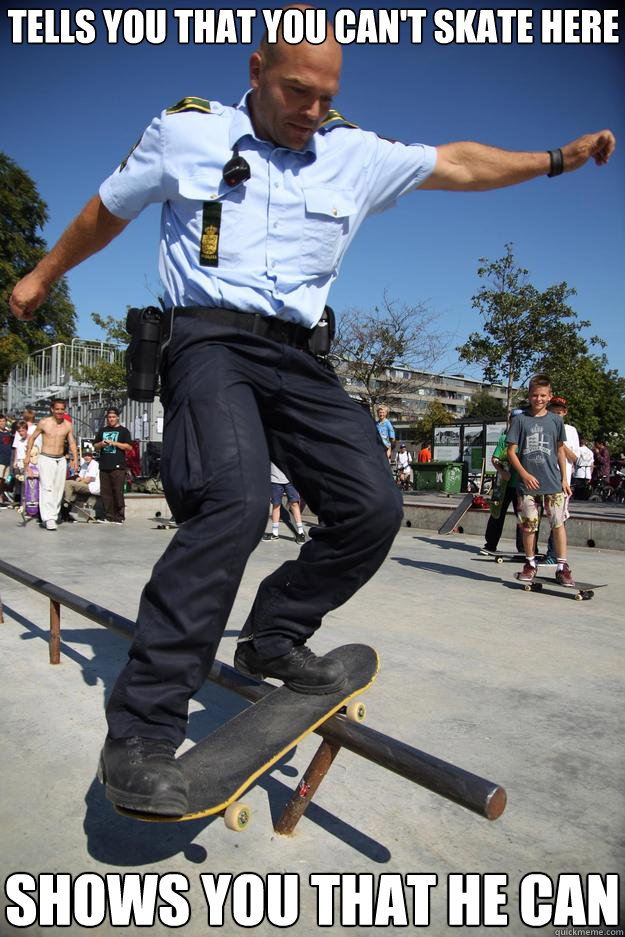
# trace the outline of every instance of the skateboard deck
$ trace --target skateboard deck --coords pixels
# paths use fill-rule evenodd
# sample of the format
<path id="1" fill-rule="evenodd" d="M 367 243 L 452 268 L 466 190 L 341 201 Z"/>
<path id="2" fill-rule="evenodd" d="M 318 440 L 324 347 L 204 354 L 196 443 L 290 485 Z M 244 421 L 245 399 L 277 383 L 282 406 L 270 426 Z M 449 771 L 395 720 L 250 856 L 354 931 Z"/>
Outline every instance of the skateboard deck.
<path id="1" fill-rule="evenodd" d="M 74 512 L 86 522 L 95 522 L 96 518 L 95 510 L 92 510 L 76 503 L 77 502 L 72 502 L 69 509 L 70 513 Z"/>
<path id="2" fill-rule="evenodd" d="M 606 587 L 608 584 L 595 584 L 577 581 L 573 587 L 561 585 L 554 577 L 542 576 L 537 576 L 530 582 L 519 581 L 525 591 L 542 592 L 545 584 L 556 588 L 565 592 L 569 592 L 575 600 L 589 600 L 593 598 L 595 589 Z M 518 582 L 518 573 L 514 575 Z"/>
<path id="3" fill-rule="evenodd" d="M 153 517 L 149 519 L 156 525 L 157 529 L 175 529 L 179 526 L 173 517 L 166 518 L 162 516 L 159 512 Z"/>
<path id="4" fill-rule="evenodd" d="M 189 811 L 182 816 L 170 817 L 133 811 L 116 805 L 115 810 L 125 816 L 149 822 L 178 822 L 197 819 L 224 812 L 232 805 L 241 809 L 241 816 L 234 815 L 234 829 L 243 829 L 249 820 L 249 810 L 243 805 L 235 805 L 235 801 L 259 778 L 305 737 L 373 683 L 380 667 L 377 652 L 367 645 L 351 644 L 334 649 L 328 656 L 340 658 L 347 672 L 347 681 L 341 689 L 330 694 L 316 696 L 297 693 L 284 686 L 277 687 L 261 700 L 251 705 L 180 756 L 179 763 L 189 783 Z"/>
<path id="5" fill-rule="evenodd" d="M 514 551 L 491 551 L 481 548 L 478 555 L 492 557 L 496 563 L 500 564 L 504 562 L 512 562 L 525 563 L 525 554 Z M 541 564 L 540 560 L 544 558 L 542 555 L 537 555 L 538 565 L 549 565 L 547 564 Z"/>
<path id="6" fill-rule="evenodd" d="M 472 505 L 474 495 L 468 492 L 457 507 L 452 511 L 443 524 L 438 530 L 438 534 L 447 534 L 453 531 L 454 529 Z"/>

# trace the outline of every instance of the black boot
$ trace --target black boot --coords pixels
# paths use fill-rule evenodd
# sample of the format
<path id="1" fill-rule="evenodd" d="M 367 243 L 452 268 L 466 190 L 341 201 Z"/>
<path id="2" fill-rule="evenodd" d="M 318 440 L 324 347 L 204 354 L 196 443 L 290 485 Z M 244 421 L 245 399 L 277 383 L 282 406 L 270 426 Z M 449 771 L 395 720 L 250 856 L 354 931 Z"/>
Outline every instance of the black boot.
<path id="1" fill-rule="evenodd" d="M 314 695 L 328 694 L 340 689 L 346 681 L 346 674 L 342 663 L 326 656 L 318 657 L 305 645 L 295 646 L 285 655 L 269 659 L 259 657 L 250 640 L 238 644 L 234 659 L 234 665 L 241 673 L 262 678 L 267 677 L 275 677 L 284 681 L 285 685 L 297 692 Z"/>
<path id="2" fill-rule="evenodd" d="M 179 765 L 175 759 L 175 746 L 166 740 L 135 737 L 114 740 L 107 737 L 100 758 L 98 777 L 106 785 L 106 796 L 116 805 L 135 811 L 170 816 L 182 816 L 188 810 L 187 783 Z"/>

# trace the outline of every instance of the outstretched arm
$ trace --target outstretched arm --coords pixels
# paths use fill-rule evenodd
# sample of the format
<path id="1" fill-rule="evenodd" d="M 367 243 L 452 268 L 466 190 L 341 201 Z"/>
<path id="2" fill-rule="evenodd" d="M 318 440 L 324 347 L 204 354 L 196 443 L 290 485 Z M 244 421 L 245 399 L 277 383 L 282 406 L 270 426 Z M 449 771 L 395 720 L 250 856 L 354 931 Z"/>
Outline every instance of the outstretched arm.
<path id="1" fill-rule="evenodd" d="M 488 190 L 517 184 L 548 173 L 551 169 L 551 159 L 548 151 L 530 152 L 517 152 L 505 150 L 473 142 L 455 142 L 437 147 L 437 161 L 434 171 L 419 188 L 426 189 L 469 191 Z M 579 169 L 592 157 L 598 166 L 607 163 L 615 148 L 615 137 L 609 129 L 597 133 L 587 134 L 562 147 L 562 172 L 569 172 Z"/>
<path id="2" fill-rule="evenodd" d="M 14 288 L 10 300 L 10 309 L 17 318 L 27 320 L 32 319 L 34 311 L 44 303 L 51 287 L 62 275 L 88 257 L 102 249 L 120 233 L 129 222 L 110 213 L 105 207 L 98 196 L 94 196 L 71 223 L 51 250 L 37 265 L 34 270 L 19 281 Z"/>

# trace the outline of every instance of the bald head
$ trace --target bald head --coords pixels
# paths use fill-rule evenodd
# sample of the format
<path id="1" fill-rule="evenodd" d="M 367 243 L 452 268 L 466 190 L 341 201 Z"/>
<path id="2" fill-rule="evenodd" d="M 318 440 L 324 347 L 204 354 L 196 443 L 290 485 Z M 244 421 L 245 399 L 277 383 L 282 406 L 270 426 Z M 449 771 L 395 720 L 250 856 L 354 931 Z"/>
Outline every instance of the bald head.
<path id="1" fill-rule="evenodd" d="M 282 20 L 281 18 L 277 31 L 277 41 L 270 43 L 268 39 L 268 33 L 266 28 L 257 51 L 262 57 L 266 65 L 274 64 L 286 50 L 292 49 L 293 45 L 285 42 Z M 318 48 L 325 47 L 325 52 L 329 52 L 338 57 L 338 63 L 340 69 L 342 57 L 342 49 L 335 39 L 332 27 L 325 10 L 318 10 L 313 5 L 294 3 L 281 8 L 283 13 L 289 10 L 300 10 L 304 16 L 306 10 L 315 10 L 323 15 L 326 23 L 326 41 L 316 46 Z M 305 41 L 301 44 L 311 45 Z"/>
<path id="2" fill-rule="evenodd" d="M 339 87 L 342 57 L 342 52 L 328 22 L 326 40 L 317 45 L 304 41 L 297 44 L 286 43 L 281 25 L 275 43 L 268 43 L 266 33 L 257 51 L 252 54 L 250 61 L 250 79 L 253 91 L 250 101 L 253 122 L 257 134 L 279 146 L 300 150 L 305 148 L 313 134 L 325 118 Z M 290 4 L 285 10 L 294 9 L 304 11 L 314 8 L 304 4 Z"/>

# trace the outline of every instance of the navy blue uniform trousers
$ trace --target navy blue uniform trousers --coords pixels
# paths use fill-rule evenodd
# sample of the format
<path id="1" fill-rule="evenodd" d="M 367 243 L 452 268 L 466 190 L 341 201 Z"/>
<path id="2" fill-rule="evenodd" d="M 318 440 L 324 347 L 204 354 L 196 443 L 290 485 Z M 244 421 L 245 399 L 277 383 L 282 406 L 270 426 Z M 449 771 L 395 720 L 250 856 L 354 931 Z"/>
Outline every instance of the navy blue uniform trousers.
<path id="1" fill-rule="evenodd" d="M 176 318 L 163 369 L 164 428 L 161 475 L 168 504 L 181 524 L 143 590 L 129 661 L 115 684 L 106 709 L 111 738 L 137 736 L 167 739 L 178 745 L 185 736 L 189 698 L 200 688 L 210 670 L 248 559 L 264 532 L 267 517 L 270 458 L 282 468 L 323 524 L 313 528 L 297 559 L 287 561 L 262 582 L 243 631 L 263 657 L 279 656 L 307 640 L 320 625 L 324 615 L 346 601 L 378 570 L 401 523 L 402 502 L 371 416 L 345 393 L 331 366 L 305 351 L 204 319 Z"/>

